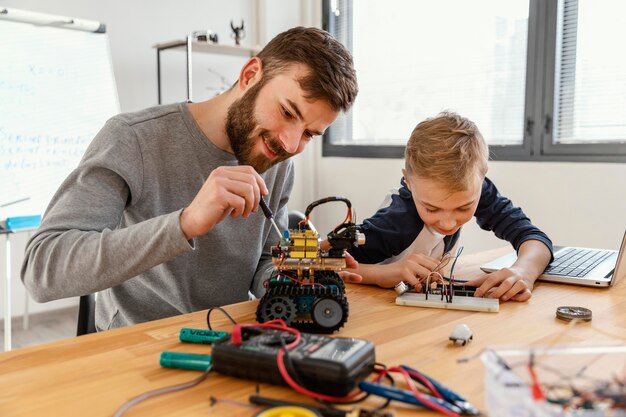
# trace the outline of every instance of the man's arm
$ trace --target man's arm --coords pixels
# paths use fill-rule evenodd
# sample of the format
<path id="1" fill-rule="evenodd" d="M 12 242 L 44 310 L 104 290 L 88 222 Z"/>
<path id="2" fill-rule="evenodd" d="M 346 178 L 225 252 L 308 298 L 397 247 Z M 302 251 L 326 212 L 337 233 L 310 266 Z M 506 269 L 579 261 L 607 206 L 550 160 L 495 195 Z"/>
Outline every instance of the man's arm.
<path id="1" fill-rule="evenodd" d="M 181 231 L 179 221 L 180 211 L 165 214 L 122 229 L 118 229 L 125 207 L 136 203 L 142 196 L 142 159 L 135 136 L 130 127 L 120 120 L 111 119 L 93 140 L 79 166 L 63 183 L 53 198 L 46 212 L 41 226 L 28 243 L 21 272 L 22 279 L 30 294 L 39 302 L 92 293 L 114 286 L 178 255 L 192 249 Z"/>

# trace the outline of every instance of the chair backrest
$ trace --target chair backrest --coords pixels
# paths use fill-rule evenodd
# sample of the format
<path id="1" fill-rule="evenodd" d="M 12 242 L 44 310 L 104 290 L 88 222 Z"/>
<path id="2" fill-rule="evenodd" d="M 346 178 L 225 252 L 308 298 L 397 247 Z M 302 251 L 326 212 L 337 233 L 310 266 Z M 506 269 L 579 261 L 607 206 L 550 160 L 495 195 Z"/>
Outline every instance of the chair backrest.
<path id="1" fill-rule="evenodd" d="M 96 298 L 95 294 L 89 294 L 80 297 L 79 308 L 78 320 L 77 327 L 77 336 L 96 332 L 95 321 L 95 306 Z"/>
<path id="2" fill-rule="evenodd" d="M 298 229 L 298 224 L 300 221 L 305 219 L 305 214 L 297 210 L 288 210 L 288 228 L 291 229 Z M 306 228 L 309 229 L 308 225 Z"/>

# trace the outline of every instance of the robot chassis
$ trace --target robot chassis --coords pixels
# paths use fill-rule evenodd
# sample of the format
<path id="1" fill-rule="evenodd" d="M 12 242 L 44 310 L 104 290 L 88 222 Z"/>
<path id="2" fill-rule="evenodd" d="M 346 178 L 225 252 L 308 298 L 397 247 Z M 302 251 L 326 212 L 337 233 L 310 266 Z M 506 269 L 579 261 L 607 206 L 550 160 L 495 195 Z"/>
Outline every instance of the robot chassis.
<path id="1" fill-rule="evenodd" d="M 308 206 L 305 212 L 305 219 L 298 224 L 298 228 L 285 231 L 278 245 L 272 248 L 272 258 L 275 268 L 270 278 L 266 283 L 266 292 L 259 302 L 256 313 L 257 321 L 262 323 L 270 320 L 281 319 L 291 326 L 306 332 L 317 333 L 331 333 L 341 328 L 348 318 L 349 308 L 345 292 L 345 285 L 337 272 L 346 267 L 345 254 L 348 247 L 365 244 L 365 238 L 352 221 L 351 203 L 347 198 L 335 196 L 315 201 Z M 321 240 L 318 233 L 309 222 L 309 215 L 314 208 L 322 204 L 336 201 L 345 202 L 348 212 L 345 220 L 327 235 L 329 247 L 324 249 L 320 247 Z"/>

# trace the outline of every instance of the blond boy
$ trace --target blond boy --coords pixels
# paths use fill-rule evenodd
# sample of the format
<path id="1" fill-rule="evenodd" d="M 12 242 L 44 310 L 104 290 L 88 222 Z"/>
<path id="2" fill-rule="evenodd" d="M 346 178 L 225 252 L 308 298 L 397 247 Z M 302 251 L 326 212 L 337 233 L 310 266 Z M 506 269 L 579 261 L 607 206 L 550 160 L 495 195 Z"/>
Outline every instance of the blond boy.
<path id="1" fill-rule="evenodd" d="M 475 216 L 480 228 L 493 231 L 497 237 L 509 241 L 519 253 L 514 265 L 467 283 L 477 287 L 476 296 L 488 296 L 505 300 L 525 301 L 529 299 L 535 281 L 552 259 L 552 244 L 547 235 L 533 225 L 520 208 L 514 206 L 510 200 L 500 194 L 493 183 L 487 177 L 488 148 L 480 132 L 473 122 L 454 113 L 444 112 L 417 125 L 407 143 L 401 188 L 390 196 L 379 210 L 361 225 L 366 237 L 366 245 L 349 250 L 360 265 L 354 271 L 363 277 L 362 283 L 390 287 L 402 281 L 416 286 L 436 268 L 442 255 L 453 250 L 459 239 L 461 227 Z"/>

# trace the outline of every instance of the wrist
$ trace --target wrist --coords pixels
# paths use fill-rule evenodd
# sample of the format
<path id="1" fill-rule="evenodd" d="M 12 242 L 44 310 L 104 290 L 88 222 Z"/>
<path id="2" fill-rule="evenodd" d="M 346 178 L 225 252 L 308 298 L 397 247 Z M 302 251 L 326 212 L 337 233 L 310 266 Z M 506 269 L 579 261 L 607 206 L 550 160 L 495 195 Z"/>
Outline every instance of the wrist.
<path id="1" fill-rule="evenodd" d="M 188 207 L 184 207 L 179 216 L 179 225 L 180 229 L 187 240 L 191 240 L 195 237 L 193 233 L 190 231 L 190 227 L 189 225 L 190 223 L 189 214 L 187 210 Z"/>

